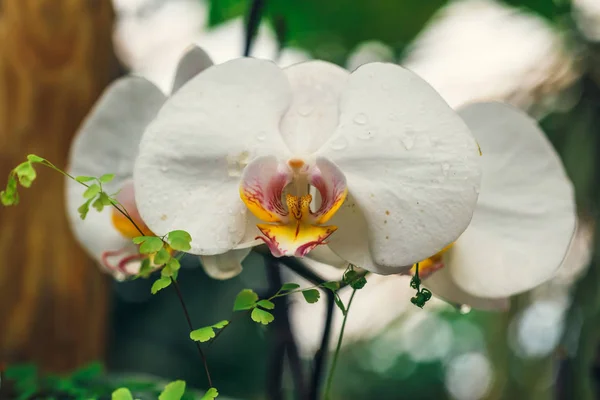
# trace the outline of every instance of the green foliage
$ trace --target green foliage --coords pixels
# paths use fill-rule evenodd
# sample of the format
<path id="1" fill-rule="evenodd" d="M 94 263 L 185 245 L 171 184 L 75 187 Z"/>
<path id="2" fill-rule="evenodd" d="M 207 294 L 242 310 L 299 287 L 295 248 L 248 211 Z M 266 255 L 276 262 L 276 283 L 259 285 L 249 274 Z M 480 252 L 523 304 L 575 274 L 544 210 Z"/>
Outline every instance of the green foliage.
<path id="1" fill-rule="evenodd" d="M 125 388 L 119 388 L 112 393 L 111 399 L 114 400 L 133 400 L 133 397 L 129 389 Z"/>
<path id="2" fill-rule="evenodd" d="M 186 385 L 185 381 L 181 380 L 177 380 L 166 385 L 163 391 L 158 398 L 160 400 L 180 400 L 184 394 Z"/>
<path id="3" fill-rule="evenodd" d="M 146 258 L 142 260 L 141 266 L 137 276 L 140 277 L 144 278 L 148 278 L 154 269 L 151 264 L 149 258 Z"/>
<path id="4" fill-rule="evenodd" d="M 174 250 L 181 251 L 187 251 L 191 249 L 190 243 L 192 239 L 190 234 L 188 232 L 181 230 L 176 230 L 168 233 L 167 237 L 169 244 Z"/>
<path id="5" fill-rule="evenodd" d="M 275 304 L 269 300 L 265 299 L 261 300 L 259 300 L 256 305 L 264 309 L 271 310 L 275 308 Z"/>
<path id="6" fill-rule="evenodd" d="M 190 338 L 195 341 L 204 342 L 208 341 L 216 336 L 214 329 L 221 329 L 229 324 L 229 320 L 223 320 L 219 322 L 210 326 L 200 328 L 195 330 L 190 333 Z"/>
<path id="7" fill-rule="evenodd" d="M 103 374 L 104 370 L 103 365 L 98 362 L 93 362 L 78 369 L 71 374 L 71 379 L 83 381 L 97 378 Z"/>
<path id="8" fill-rule="evenodd" d="M 334 292 L 338 290 L 340 287 L 340 283 L 336 281 L 331 281 L 327 282 L 324 282 L 322 286 Z"/>
<path id="9" fill-rule="evenodd" d="M 92 184 L 84 191 L 83 196 L 86 199 L 92 199 L 102 191 L 101 187 L 97 184 Z"/>
<path id="10" fill-rule="evenodd" d="M 254 308 L 252 311 L 251 316 L 252 320 L 258 323 L 260 323 L 264 325 L 268 325 L 270 323 L 274 320 L 274 316 L 269 312 L 261 309 L 259 308 Z"/>
<path id="11" fill-rule="evenodd" d="M 141 237 L 136 237 L 132 239 L 134 244 L 141 244 L 139 249 L 140 253 L 144 254 L 148 254 L 155 253 L 162 249 L 164 245 L 164 243 L 161 238 L 154 236 L 139 236 Z"/>
<path id="12" fill-rule="evenodd" d="M 249 310 L 255 307 L 259 298 L 255 292 L 250 289 L 245 289 L 237 294 L 234 304 L 233 311 L 238 311 Z"/>
<path id="13" fill-rule="evenodd" d="M 364 275 L 360 274 L 353 269 L 353 266 L 350 266 L 348 270 L 344 274 L 343 279 L 344 283 L 348 284 L 354 289 L 362 289 L 366 285 L 367 281 Z"/>
<path id="14" fill-rule="evenodd" d="M 308 303 L 315 303 L 319 300 L 320 296 L 320 292 L 316 289 L 307 289 L 302 291 L 303 296 Z"/>
<path id="15" fill-rule="evenodd" d="M 429 290 L 425 288 L 421 288 L 421 281 L 419 275 L 419 263 L 417 263 L 415 269 L 415 273 L 413 277 L 410 282 L 410 287 L 417 290 L 416 295 L 411 298 L 411 302 L 419 308 L 423 308 L 427 301 L 431 300 L 432 294 Z"/>
<path id="16" fill-rule="evenodd" d="M 172 281 L 170 277 L 161 276 L 161 277 L 154 282 L 151 288 L 151 292 L 154 296 L 157 292 L 171 285 Z"/>
<path id="17" fill-rule="evenodd" d="M 154 263 L 158 265 L 166 264 L 171 258 L 171 256 L 167 250 L 163 247 L 154 255 Z"/>
<path id="18" fill-rule="evenodd" d="M 170 258 L 167 263 L 166 267 L 170 269 L 171 271 L 175 272 L 179 270 L 180 268 L 180 263 L 178 259 L 176 258 Z"/>
<path id="19" fill-rule="evenodd" d="M 74 178 L 77 182 L 84 183 L 92 181 L 97 179 L 95 177 L 87 176 L 78 176 Z"/>
<path id="20" fill-rule="evenodd" d="M 13 170 L 17 177 L 21 185 L 26 188 L 29 188 L 35 179 L 37 175 L 35 169 L 30 161 L 26 161 L 19 165 Z"/>
<path id="21" fill-rule="evenodd" d="M 90 203 L 92 202 L 92 198 L 81 205 L 78 209 L 79 214 L 81 219 L 84 221 L 89 211 Z"/>
<path id="22" fill-rule="evenodd" d="M 17 181 L 14 174 L 12 173 L 9 175 L 6 189 L 0 193 L 0 200 L 3 205 L 7 206 L 14 205 L 18 205 L 19 199 L 17 188 Z"/>
<path id="23" fill-rule="evenodd" d="M 99 180 L 102 183 L 106 183 L 110 182 L 114 179 L 115 175 L 116 174 L 108 173 L 110 174 L 105 174 L 100 177 Z"/>
<path id="24" fill-rule="evenodd" d="M 280 291 L 290 291 L 296 289 L 300 287 L 300 285 L 295 283 L 285 283 L 281 286 Z"/>
<path id="25" fill-rule="evenodd" d="M 345 316 L 347 311 L 345 306 L 341 299 L 337 293 L 334 293 L 334 301 L 336 305 L 341 311 L 344 316 Z"/>
<path id="26" fill-rule="evenodd" d="M 216 388 L 210 388 L 202 397 L 200 400 L 214 400 L 219 394 Z"/>

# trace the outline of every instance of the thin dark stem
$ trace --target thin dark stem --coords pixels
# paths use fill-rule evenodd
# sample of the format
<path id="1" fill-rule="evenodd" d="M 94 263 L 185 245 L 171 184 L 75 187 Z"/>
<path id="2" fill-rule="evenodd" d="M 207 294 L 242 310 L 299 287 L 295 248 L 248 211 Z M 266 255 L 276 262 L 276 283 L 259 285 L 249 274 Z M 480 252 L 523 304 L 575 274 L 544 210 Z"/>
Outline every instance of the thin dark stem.
<path id="1" fill-rule="evenodd" d="M 325 290 L 327 301 L 327 313 L 319 350 L 316 353 L 312 363 L 312 373 L 309 391 L 309 399 L 317 399 L 319 395 L 326 365 L 332 326 L 334 307 L 334 293 L 328 290 Z M 281 257 L 280 261 L 287 267 L 305 279 L 316 285 L 321 285 L 327 281 L 311 270 L 301 261 L 295 258 L 289 257 Z M 341 287 L 345 286 L 342 282 Z"/>
<path id="2" fill-rule="evenodd" d="M 317 399 L 320 392 L 323 376 L 327 362 L 327 356 L 329 352 L 329 344 L 331 340 L 331 332 L 334 308 L 334 293 L 330 291 L 326 291 L 327 303 L 327 311 L 326 318 L 319 350 L 316 353 L 313 361 L 312 376 L 309 398 L 312 399 Z"/>
<path id="3" fill-rule="evenodd" d="M 175 288 L 178 297 L 186 318 L 190 332 L 193 331 L 193 325 L 188 311 L 178 284 L 176 280 L 171 277 L 172 286 Z M 200 346 L 199 342 L 194 341 L 198 350 L 198 352 L 202 360 L 202 361 L 208 381 L 209 387 L 213 387 L 212 380 L 209 371 L 207 361 L 205 355 Z"/>
<path id="4" fill-rule="evenodd" d="M 332 364 L 330 369 L 327 381 L 325 392 L 325 400 L 329 400 L 330 392 L 332 385 L 334 373 L 337 365 L 338 358 L 342 343 L 345 327 L 352 302 L 357 290 L 354 288 L 346 308 L 346 313 L 343 320 L 335 352 L 333 358 Z"/>
<path id="5" fill-rule="evenodd" d="M 267 387 L 267 396 L 271 399 L 283 399 L 282 384 L 284 365 L 284 358 L 287 353 L 294 383 L 295 391 L 299 399 L 306 399 L 303 374 L 297 349 L 292 332 L 289 319 L 287 297 L 283 296 L 272 299 L 276 306 L 274 310 L 275 320 L 271 327 L 273 348 L 268 366 Z M 275 295 L 283 284 L 279 262 L 270 255 L 265 255 L 266 273 L 269 284 L 270 295 Z"/>
<path id="6" fill-rule="evenodd" d="M 254 39 L 257 33 L 259 28 L 266 3 L 266 0 L 251 0 L 251 6 L 249 12 L 247 21 L 245 34 L 244 55 L 246 58 L 250 55 Z"/>

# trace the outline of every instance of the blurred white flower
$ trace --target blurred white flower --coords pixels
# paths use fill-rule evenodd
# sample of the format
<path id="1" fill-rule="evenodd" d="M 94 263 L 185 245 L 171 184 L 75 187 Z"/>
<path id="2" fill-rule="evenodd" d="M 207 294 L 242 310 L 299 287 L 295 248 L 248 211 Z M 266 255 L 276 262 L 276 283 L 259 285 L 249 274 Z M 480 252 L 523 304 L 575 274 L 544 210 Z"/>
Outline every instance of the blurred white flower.
<path id="1" fill-rule="evenodd" d="M 579 72 L 575 66 L 574 55 L 567 51 L 560 35 L 548 22 L 538 16 L 493 0 L 460 0 L 452 2 L 438 13 L 417 37 L 409 48 L 401 64 L 417 73 L 438 90 L 451 106 L 458 107 L 472 102 L 493 100 L 506 102 L 532 113 L 543 112 L 546 106 L 558 106 L 558 95 L 578 78 Z"/>
<path id="2" fill-rule="evenodd" d="M 584 35 L 590 40 L 595 42 L 600 41 L 600 1 L 596 0 L 573 0 L 572 5 L 574 18 L 578 26 Z"/>
<path id="3" fill-rule="evenodd" d="M 508 305 L 507 297 L 533 288 L 551 279 L 563 261 L 573 237 L 576 217 L 572 186 L 563 169 L 560 159 L 535 121 L 513 107 L 498 103 L 482 103 L 465 106 L 459 112 L 480 144 L 482 152 L 482 186 L 474 216 L 467 230 L 444 253 L 420 262 L 420 274 L 426 287 L 430 288 L 434 295 L 456 304 L 466 304 L 479 309 L 506 309 Z M 374 337 L 408 309 L 416 308 L 408 301 L 415 291 L 409 289 L 409 277 L 369 277 L 367 285 L 357 293 L 348 317 L 346 344 L 362 338 Z M 292 306 L 293 321 L 301 346 L 312 348 L 322 330 L 316 319 L 324 314 L 323 305 L 297 302 Z M 453 172 L 451 165 L 441 165 L 441 169 L 450 176 Z M 311 264 L 315 271 L 323 272 L 324 266 Z M 334 336 L 339 332 L 339 325 L 336 321 Z M 341 292 L 346 302 L 349 294 Z M 325 260 L 316 254 L 318 261 Z M 338 269 L 338 280 L 342 270 Z M 335 261 L 326 262 L 338 265 Z"/>
<path id="4" fill-rule="evenodd" d="M 350 72 L 362 65 L 373 62 L 394 62 L 395 57 L 393 49 L 389 46 L 379 41 L 367 41 L 361 43 L 352 51 L 347 60 L 346 67 Z"/>
<path id="5" fill-rule="evenodd" d="M 103 185 L 103 190 L 110 194 L 118 192 L 117 199 L 126 209 L 136 223 L 146 235 L 153 235 L 138 213 L 134 195 L 133 178 L 133 168 L 142 134 L 149 123 L 154 118 L 166 99 L 165 95 L 153 84 L 141 77 L 125 77 L 113 83 L 104 93 L 86 119 L 73 141 L 70 153 L 68 171 L 73 176 L 88 176 L 97 177 L 107 173 L 114 173 L 115 177 L 112 181 Z M 140 235 L 136 228 L 123 216 L 111 207 L 105 207 L 101 212 L 91 209 L 85 220 L 81 220 L 77 209 L 84 201 L 83 194 L 85 187 L 67 178 L 66 197 L 67 213 L 75 236 L 80 243 L 104 270 L 120 280 L 137 273 L 141 264 L 142 257 L 131 239 Z M 177 90 L 187 80 L 212 64 L 207 55 L 199 48 L 191 48 L 179 63 L 177 76 L 173 90 Z"/>
<path id="6" fill-rule="evenodd" d="M 166 93 L 170 90 L 176 67 L 178 61 L 187 48 L 194 44 L 201 46 L 217 65 L 243 55 L 244 27 L 242 18 L 233 19 L 213 28 L 207 28 L 208 6 L 202 0 L 113 0 L 117 14 L 117 18 L 113 38 L 116 53 L 120 60 L 136 74 L 145 77 L 154 83 Z M 252 53 L 254 57 L 274 60 L 278 55 L 278 45 L 275 35 L 267 25 L 263 23 L 256 36 Z M 285 48 L 277 61 L 280 65 L 285 66 L 310 59 L 306 53 L 296 49 Z"/>
<path id="7" fill-rule="evenodd" d="M 469 222 L 479 189 L 479 156 L 476 144 L 467 127 L 430 86 L 409 71 L 393 64 L 375 63 L 363 66 L 352 73 L 332 64 L 320 61 L 305 62 L 282 69 L 271 62 L 248 58 L 242 58 L 211 67 L 191 80 L 167 101 L 142 138 L 134 174 L 137 205 L 145 222 L 158 235 L 177 228 L 188 231 L 192 237 L 190 254 L 217 255 L 254 246 L 257 239 L 263 240 L 275 256 L 289 255 L 302 257 L 325 242 L 342 258 L 373 272 L 387 274 L 401 271 L 456 239 Z M 314 207 L 308 185 L 316 189 Z M 440 166 L 447 164 L 453 166 L 450 174 Z"/>
<path id="8" fill-rule="evenodd" d="M 485 355 L 481 353 L 472 352 L 463 354 L 456 357 L 448 363 L 445 380 L 447 391 L 457 400 L 476 400 L 484 398 L 488 393 L 491 387 L 493 380 L 493 372 L 491 363 Z"/>
<path id="9" fill-rule="evenodd" d="M 558 345 L 564 329 L 565 313 L 569 304 L 563 301 L 547 300 L 539 300 L 534 302 L 530 305 L 511 321 L 509 343 L 515 353 L 522 357 L 538 358 L 546 356 L 552 352 Z"/>

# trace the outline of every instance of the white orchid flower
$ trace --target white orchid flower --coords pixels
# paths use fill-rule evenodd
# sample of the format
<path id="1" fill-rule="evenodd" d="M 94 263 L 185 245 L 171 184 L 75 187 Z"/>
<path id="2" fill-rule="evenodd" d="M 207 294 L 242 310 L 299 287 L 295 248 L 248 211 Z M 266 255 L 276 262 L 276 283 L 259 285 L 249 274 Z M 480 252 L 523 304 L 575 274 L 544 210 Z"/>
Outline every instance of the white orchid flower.
<path id="1" fill-rule="evenodd" d="M 585 257 L 578 257 L 573 252 L 580 253 L 581 246 L 571 244 L 576 223 L 576 214 L 572 186 L 564 171 L 560 159 L 534 120 L 510 106 L 499 103 L 478 103 L 459 110 L 459 114 L 468 125 L 481 147 L 482 174 L 481 191 L 471 224 L 452 246 L 420 263 L 420 276 L 434 295 L 457 305 L 465 304 L 477 309 L 492 310 L 504 310 L 509 306 L 507 297 L 533 288 L 547 281 L 557 274 L 557 269 L 577 269 L 581 267 L 564 264 L 580 264 Z M 399 302 L 408 303 L 410 308 L 415 308 L 408 300 L 415 292 L 409 290 L 410 277 L 390 276 L 367 276 L 368 284 L 356 294 L 348 318 L 345 337 L 350 342 L 375 336 L 407 310 L 399 306 Z M 313 319 L 324 313 L 325 304 L 309 304 L 297 301 L 292 307 L 292 323 L 301 347 L 310 352 L 316 348 L 321 332 L 314 328 Z M 337 268 L 337 274 L 329 272 L 328 279 L 340 279 L 344 269 Z M 334 320 L 334 335 L 340 330 L 341 316 L 337 315 Z M 346 303 L 350 294 L 348 290 L 339 294 Z M 564 258 L 569 248 L 569 258 Z"/>
<path id="2" fill-rule="evenodd" d="M 153 235 L 138 213 L 134 197 L 133 176 L 133 167 L 141 137 L 148 123 L 154 118 L 166 99 L 165 95 L 153 84 L 141 77 L 125 77 L 112 84 L 104 93 L 82 125 L 72 144 L 68 172 L 74 176 L 100 176 L 107 173 L 114 173 L 116 178 L 102 187 L 109 195 L 118 191 L 117 199 L 126 209 L 145 235 Z M 100 212 L 91 209 L 85 220 L 81 219 L 77 210 L 84 201 L 83 194 L 86 188 L 68 178 L 66 192 L 67 214 L 77 240 L 104 269 L 119 280 L 139 272 L 142 257 L 131 239 L 141 235 L 128 219 L 111 207 L 106 207 Z M 174 90 L 178 89 L 185 81 L 209 66 L 211 62 L 207 55 L 199 48 L 193 48 L 181 60 L 175 80 Z"/>
<path id="3" fill-rule="evenodd" d="M 558 96 L 572 85 L 579 75 L 574 55 L 567 51 L 563 38 L 548 22 L 538 16 L 493 0 L 455 0 L 439 11 L 411 44 L 401 62 L 406 67 L 417 73 L 438 90 L 450 105 L 455 108 L 477 101 L 504 101 L 531 113 L 543 113 L 547 107 L 569 107 L 573 102 L 565 102 L 565 96 Z"/>
<path id="4" fill-rule="evenodd" d="M 117 15 L 113 37 L 115 51 L 119 59 L 137 75 L 144 77 L 154 83 L 167 94 L 171 88 L 177 63 L 187 48 L 194 44 L 199 45 L 211 58 L 217 64 L 243 56 L 245 27 L 242 17 L 233 19 L 213 28 L 207 28 L 208 14 L 208 4 L 199 0 L 171 0 L 167 1 L 145 0 L 113 0 Z M 262 24 L 257 31 L 251 56 L 258 58 L 274 59 L 278 56 L 279 48 L 275 35 L 267 24 Z M 307 53 L 293 48 L 286 48 L 279 54 L 278 63 L 285 66 L 310 59 Z"/>
<path id="5" fill-rule="evenodd" d="M 453 242 L 468 225 L 479 191 L 479 153 L 477 145 L 463 121 L 430 86 L 414 74 L 396 65 L 375 63 L 362 66 L 351 74 L 335 65 L 319 61 L 296 64 L 283 70 L 268 61 L 244 58 L 211 67 L 191 80 L 169 99 L 144 134 L 134 172 L 136 199 L 142 218 L 155 233 L 161 234 L 176 228 L 186 230 L 192 237 L 190 253 L 204 255 L 227 255 L 228 261 L 236 261 L 229 251 L 235 250 L 241 258 L 255 244 L 265 242 L 274 255 L 303 256 L 316 247 L 325 243 L 343 259 L 374 272 L 386 274 L 402 271 Z M 238 263 L 224 267 L 227 271 L 240 270 Z"/>
<path id="6" fill-rule="evenodd" d="M 593 0 L 573 0 L 573 12 L 575 21 L 582 32 L 589 40 L 596 42 L 600 42 L 600 2 Z"/>

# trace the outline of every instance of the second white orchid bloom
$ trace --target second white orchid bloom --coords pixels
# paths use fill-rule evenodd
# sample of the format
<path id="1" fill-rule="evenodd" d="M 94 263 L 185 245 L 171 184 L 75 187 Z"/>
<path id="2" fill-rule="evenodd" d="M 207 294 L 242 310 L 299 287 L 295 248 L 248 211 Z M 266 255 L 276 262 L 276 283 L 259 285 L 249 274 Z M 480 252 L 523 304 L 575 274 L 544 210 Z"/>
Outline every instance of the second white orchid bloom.
<path id="1" fill-rule="evenodd" d="M 379 63 L 364 65 L 351 74 L 336 65 L 318 61 L 302 63 L 283 69 L 268 61 L 244 58 L 211 67 L 191 80 L 169 99 L 144 134 L 134 172 L 136 199 L 142 218 L 155 233 L 161 234 L 177 228 L 188 231 L 193 237 L 191 254 L 218 255 L 236 249 L 241 251 L 264 241 L 275 255 L 302 256 L 324 242 L 343 259 L 377 273 L 396 273 L 440 250 L 456 239 L 469 224 L 478 197 L 480 176 L 478 146 L 464 122 L 427 83 L 411 72 L 396 65 Z"/>

